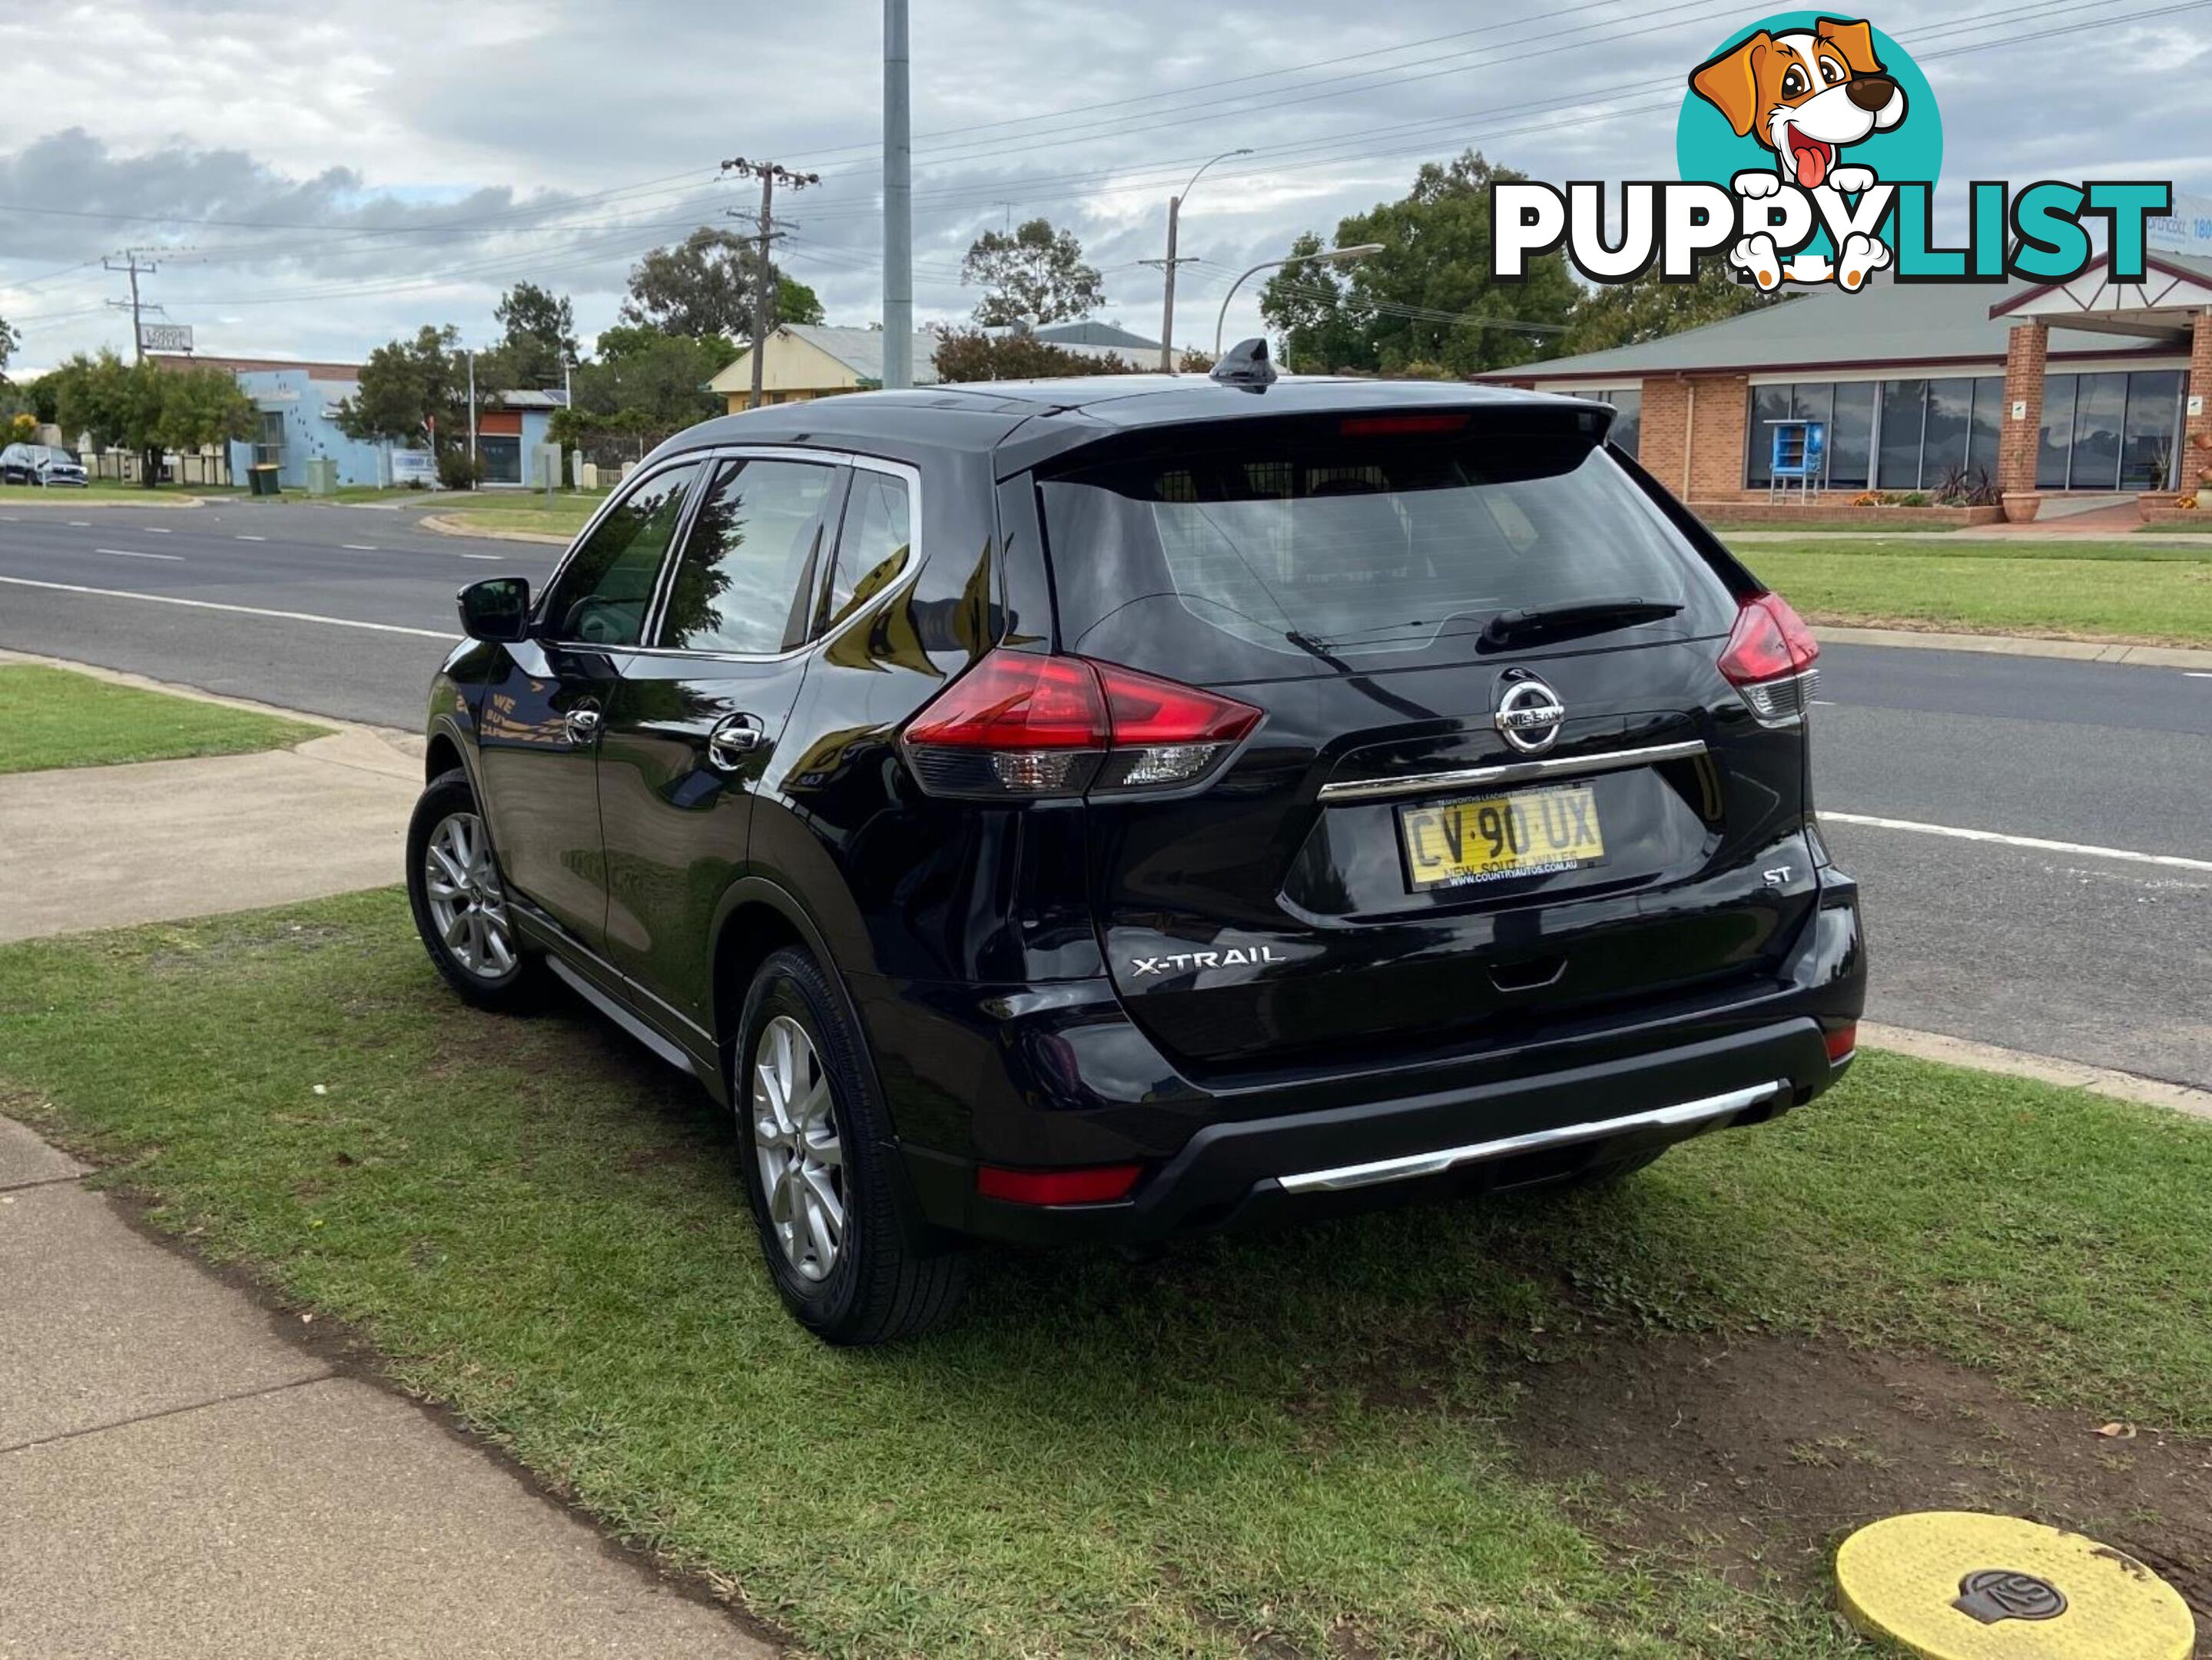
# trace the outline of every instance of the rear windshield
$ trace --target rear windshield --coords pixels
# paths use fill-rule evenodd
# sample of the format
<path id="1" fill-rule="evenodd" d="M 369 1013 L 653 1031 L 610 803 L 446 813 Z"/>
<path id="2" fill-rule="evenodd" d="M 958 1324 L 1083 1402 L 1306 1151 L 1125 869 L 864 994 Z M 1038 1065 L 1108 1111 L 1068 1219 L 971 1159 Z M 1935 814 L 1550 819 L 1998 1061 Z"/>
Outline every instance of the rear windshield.
<path id="1" fill-rule="evenodd" d="M 1484 625 L 1499 611 L 1628 597 L 1681 606 L 1679 614 L 1595 638 L 1619 644 L 1726 634 L 1736 609 L 1723 581 L 1602 448 L 1580 435 L 1467 428 L 1455 433 L 1357 436 L 1243 427 L 1232 444 L 1112 461 L 1041 484 L 1063 648 L 1192 679 L 1273 676 L 1471 654 Z"/>

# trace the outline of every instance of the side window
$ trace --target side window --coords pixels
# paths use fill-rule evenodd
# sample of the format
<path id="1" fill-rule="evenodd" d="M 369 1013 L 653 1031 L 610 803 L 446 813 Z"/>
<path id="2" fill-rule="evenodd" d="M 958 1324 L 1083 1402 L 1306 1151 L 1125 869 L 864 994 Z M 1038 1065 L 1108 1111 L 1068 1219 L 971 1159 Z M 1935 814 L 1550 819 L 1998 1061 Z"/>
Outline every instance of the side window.
<path id="1" fill-rule="evenodd" d="M 631 646 L 640 642 L 661 562 L 674 537 L 689 484 L 700 469 L 695 462 L 656 473 L 608 512 L 565 567 L 548 596 L 542 625 L 552 638 L 605 646 Z"/>
<path id="2" fill-rule="evenodd" d="M 866 602 L 906 569 L 911 556 L 909 486 L 902 477 L 866 470 L 855 471 L 839 543 L 828 606 L 828 623 L 832 626 Z"/>
<path id="3" fill-rule="evenodd" d="M 840 469 L 828 464 L 743 458 L 721 463 L 702 502 L 674 575 L 657 644 L 670 648 L 753 655 L 774 654 L 801 644 L 807 636 L 806 616 L 816 583 L 825 511 L 831 505 Z"/>

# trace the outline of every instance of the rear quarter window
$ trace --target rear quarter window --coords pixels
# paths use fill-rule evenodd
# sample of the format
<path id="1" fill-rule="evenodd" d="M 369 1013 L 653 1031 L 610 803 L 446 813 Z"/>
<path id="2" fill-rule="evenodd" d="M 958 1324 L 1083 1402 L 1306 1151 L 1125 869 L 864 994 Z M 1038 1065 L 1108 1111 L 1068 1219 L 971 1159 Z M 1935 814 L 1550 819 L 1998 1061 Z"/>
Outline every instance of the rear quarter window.
<path id="1" fill-rule="evenodd" d="M 1601 637 L 1607 644 L 1725 635 L 1736 609 L 1724 582 L 1636 483 L 1587 435 L 1471 418 L 1455 433 L 1353 437 L 1302 426 L 1272 434 L 1262 423 L 1180 451 L 1160 447 L 1042 480 L 1039 483 L 1064 648 L 1185 678 L 1274 678 L 1471 657 L 1485 623 L 1501 611 L 1602 599 L 1635 598 L 1680 605 L 1677 615 Z"/>

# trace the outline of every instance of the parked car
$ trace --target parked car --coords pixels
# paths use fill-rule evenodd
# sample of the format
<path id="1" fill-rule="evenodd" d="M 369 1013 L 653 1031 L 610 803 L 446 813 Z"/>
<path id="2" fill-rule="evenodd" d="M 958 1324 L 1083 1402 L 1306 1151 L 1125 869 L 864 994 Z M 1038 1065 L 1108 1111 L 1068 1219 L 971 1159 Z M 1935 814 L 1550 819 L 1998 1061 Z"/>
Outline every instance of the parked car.
<path id="1" fill-rule="evenodd" d="M 510 575 L 461 591 L 465 634 L 431 688 L 427 774 L 406 852 L 413 914 L 438 971 L 471 1003 L 514 1007 L 550 973 L 737 1111 L 744 1178 L 774 1281 L 794 1316 L 832 1342 L 871 1343 L 925 1328 L 952 1303 L 967 1239 L 1146 1246 L 1197 1230 L 1486 1189 L 1619 1177 L 1701 1130 L 1764 1122 L 1820 1096 L 1851 1060 L 1866 973 L 1856 884 L 1832 864 L 1813 814 L 1806 731 L 1818 648 L 1801 621 L 1632 460 L 1605 443 L 1611 410 L 1577 399 L 1462 386 L 1273 377 L 1255 342 L 1206 378 L 1130 376 L 846 396 L 709 421 L 666 442 L 600 511 L 539 593 Z"/>
<path id="2" fill-rule="evenodd" d="M 79 458 L 73 453 L 59 447 L 17 441 L 0 449 L 0 483 L 56 487 L 87 488 L 87 472 Z"/>

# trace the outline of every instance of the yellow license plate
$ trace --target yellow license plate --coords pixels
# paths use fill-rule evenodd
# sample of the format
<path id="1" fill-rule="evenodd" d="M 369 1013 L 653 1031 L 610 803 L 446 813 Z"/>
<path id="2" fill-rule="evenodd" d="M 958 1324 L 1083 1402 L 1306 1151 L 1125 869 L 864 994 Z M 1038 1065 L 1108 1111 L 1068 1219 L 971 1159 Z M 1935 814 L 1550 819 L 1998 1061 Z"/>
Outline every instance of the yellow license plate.
<path id="1" fill-rule="evenodd" d="M 1413 888 L 1419 889 L 1565 870 L 1601 861 L 1606 857 L 1593 788 L 1571 787 L 1518 792 L 1434 806 L 1401 808 L 1399 822 Z"/>

